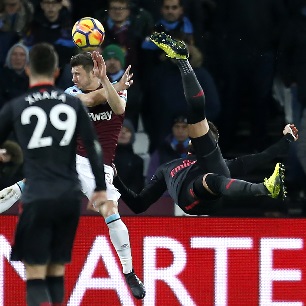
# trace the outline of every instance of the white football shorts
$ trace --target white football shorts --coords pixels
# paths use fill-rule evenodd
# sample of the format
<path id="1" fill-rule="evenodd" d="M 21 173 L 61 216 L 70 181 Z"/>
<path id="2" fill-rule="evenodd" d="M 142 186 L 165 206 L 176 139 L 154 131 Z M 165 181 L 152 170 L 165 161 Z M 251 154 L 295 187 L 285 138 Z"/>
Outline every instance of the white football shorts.
<path id="1" fill-rule="evenodd" d="M 92 195 L 96 186 L 95 179 L 91 169 L 89 159 L 79 155 L 76 155 L 76 168 L 82 188 L 82 191 L 87 198 L 90 198 Z M 118 201 L 121 195 L 118 191 L 113 184 L 114 171 L 112 167 L 104 164 L 105 178 L 107 190 L 107 199 L 109 200 Z"/>

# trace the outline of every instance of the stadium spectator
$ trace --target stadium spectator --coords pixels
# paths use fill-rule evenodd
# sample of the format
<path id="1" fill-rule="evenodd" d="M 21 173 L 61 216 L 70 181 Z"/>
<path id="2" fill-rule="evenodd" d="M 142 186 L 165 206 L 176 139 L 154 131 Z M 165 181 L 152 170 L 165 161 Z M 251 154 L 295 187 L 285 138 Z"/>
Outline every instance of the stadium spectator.
<path id="1" fill-rule="evenodd" d="M 221 140 L 220 144 L 226 154 L 235 143 L 238 126 L 245 117 L 241 115 L 243 110 L 247 112 L 250 135 L 250 142 L 246 147 L 251 151 L 257 151 L 265 147 L 267 139 L 267 123 L 273 107 L 271 103 L 271 89 L 275 73 L 277 54 L 281 34 L 287 19 L 287 14 L 283 0 L 252 0 L 248 1 L 240 0 L 219 1 L 215 13 L 213 36 L 219 41 L 217 45 L 216 56 L 213 60 L 219 63 L 221 71 L 217 78 L 222 78 L 224 87 L 219 89 L 222 103 L 222 113 L 218 125 L 220 129 Z M 257 119 L 260 118 L 260 125 Z"/>
<path id="2" fill-rule="evenodd" d="M 0 66 L 4 63 L 7 53 L 11 46 L 19 41 L 21 37 L 25 34 L 33 18 L 34 10 L 32 3 L 28 1 L 24 0 L 3 0 L 2 5 L 0 8 L 0 39 L 1 43 L 0 54 Z"/>
<path id="3" fill-rule="evenodd" d="M 75 159 L 70 157 L 75 156 L 77 146 L 75 134 L 79 132 L 89 155 L 96 183 L 96 187 L 91 200 L 98 209 L 106 201 L 106 187 L 103 166 L 103 156 L 102 149 L 97 144 L 96 136 L 85 109 L 80 100 L 65 95 L 63 91 L 54 87 L 54 79 L 57 71 L 58 57 L 53 47 L 48 43 L 34 45 L 30 52 L 30 63 L 27 68 L 31 87 L 28 92 L 8 103 L 2 108 L 0 115 L 0 144 L 4 141 L 13 129 L 16 134 L 25 157 L 24 169 L 27 181 L 23 196 L 23 208 L 15 232 L 15 236 L 10 259 L 14 261 L 22 261 L 25 267 L 26 283 L 26 302 L 28 306 L 47 305 L 62 305 L 64 298 L 64 284 L 65 264 L 71 261 L 71 253 L 80 214 L 82 200 L 80 185 L 75 167 Z M 37 126 L 43 129 L 41 135 L 37 137 Z M 28 100 L 35 101 L 35 106 Z M 31 120 L 34 116 L 38 120 Z"/>
<path id="4" fill-rule="evenodd" d="M 112 44 L 104 48 L 102 52 L 105 62 L 107 71 L 106 71 L 109 78 L 112 82 L 116 82 L 121 79 L 125 71 L 125 53 L 119 45 Z M 137 130 L 139 118 L 141 110 L 142 92 L 139 81 L 135 75 L 133 78 L 133 85 L 129 89 L 127 99 L 127 104 L 126 108 L 125 117 L 126 118 L 130 119 L 133 124 L 135 130 Z"/>
<path id="5" fill-rule="evenodd" d="M 130 0 L 109 0 L 107 11 L 103 10 L 97 11 L 94 15 L 94 17 L 101 21 L 105 28 L 107 34 L 105 37 L 104 46 L 111 44 L 117 44 L 124 50 L 126 57 L 126 64 L 131 65 L 134 73 L 138 77 L 142 70 L 141 51 L 141 44 L 145 37 L 151 33 L 154 23 L 151 14 L 147 11 L 136 6 L 133 6 Z"/>
<path id="6" fill-rule="evenodd" d="M 187 117 L 184 115 L 175 116 L 172 122 L 172 129 L 171 133 L 167 136 L 162 144 L 151 154 L 149 162 L 148 170 L 146 176 L 146 181 L 149 182 L 157 169 L 160 165 L 165 163 L 174 159 L 185 157 L 187 156 L 188 150 L 189 141 L 188 130 Z M 129 182 L 123 179 L 120 169 L 116 165 L 117 170 L 124 182 Z"/>
<path id="7" fill-rule="evenodd" d="M 42 42 L 48 42 L 54 46 L 59 56 L 59 65 L 60 69 L 64 69 L 65 65 L 69 65 L 70 58 L 75 54 L 77 49 L 71 38 L 72 20 L 71 13 L 67 8 L 63 6 L 62 0 L 40 0 L 40 5 L 35 12 L 33 20 L 30 25 L 29 31 L 25 35 L 23 40 L 25 45 L 30 48 L 37 43 Z"/>
<path id="8" fill-rule="evenodd" d="M 0 31 L 7 32 L 15 32 L 20 37 L 26 32 L 31 21 L 33 16 L 34 10 L 32 3 L 28 1 L 22 0 L 3 0 L 3 9 L 0 15 Z"/>
<path id="9" fill-rule="evenodd" d="M 193 23 L 185 13 L 185 7 L 183 4 L 188 4 L 181 0 L 161 0 L 159 2 L 160 18 L 155 22 L 154 29 L 151 31 L 164 32 L 170 34 L 175 37 L 184 41 L 190 45 L 194 45 L 194 28 Z M 142 45 L 144 57 L 143 63 L 146 68 L 146 71 L 150 71 L 159 61 L 160 55 L 165 56 L 150 40 L 148 35 L 143 42 Z M 202 34 L 203 29 L 199 30 Z"/>
<path id="10" fill-rule="evenodd" d="M 1 146 L 0 151 L 0 179 L 2 178 L 6 178 L 14 176 L 14 175 L 18 169 L 23 163 L 23 155 L 22 150 L 19 145 L 15 142 L 10 140 L 6 140 Z"/>
<path id="11" fill-rule="evenodd" d="M 120 175 L 124 180 L 127 184 L 130 189 L 136 192 L 140 192 L 144 185 L 144 162 L 142 158 L 134 152 L 133 145 L 135 138 L 135 131 L 134 127 L 132 123 L 129 119 L 124 119 L 122 127 L 118 139 L 118 144 L 116 149 L 116 153 L 115 157 L 114 162 L 118 171 L 120 171 Z"/>
<path id="12" fill-rule="evenodd" d="M 161 18 L 155 23 L 154 27 L 154 31 L 159 32 L 165 32 L 175 37 L 179 37 L 187 43 L 192 45 L 194 42 L 193 32 L 194 32 L 192 23 L 188 17 L 184 13 L 184 8 L 181 0 L 163 0 L 161 4 L 160 9 Z M 143 43 L 142 47 L 145 49 L 159 50 L 146 36 L 146 39 Z"/>
<path id="13" fill-rule="evenodd" d="M 306 1 L 300 1 L 299 6 L 295 0 L 295 4 L 292 8 L 290 19 L 283 33 L 279 50 L 278 71 L 280 77 L 282 81 L 291 91 L 291 106 L 293 121 L 299 129 L 301 137 L 298 143 L 294 144 L 288 160 L 289 170 L 288 182 L 290 189 L 290 195 L 295 194 L 297 199 L 300 197 L 301 192 L 306 193 L 305 183 L 306 177 L 306 169 L 304 149 L 305 145 L 304 131 L 305 125 L 305 114 L 303 113 L 306 108 L 306 61 L 304 57 L 304 52 L 306 52 L 306 39 L 305 35 L 306 27 Z"/>
<path id="14" fill-rule="evenodd" d="M 27 47 L 20 43 L 17 43 L 10 48 L 7 54 L 4 67 L 0 71 L 0 108 L 7 102 L 13 98 L 18 96 L 27 91 L 29 85 L 29 81 L 28 77 L 25 72 L 25 67 L 28 62 L 28 51 Z"/>

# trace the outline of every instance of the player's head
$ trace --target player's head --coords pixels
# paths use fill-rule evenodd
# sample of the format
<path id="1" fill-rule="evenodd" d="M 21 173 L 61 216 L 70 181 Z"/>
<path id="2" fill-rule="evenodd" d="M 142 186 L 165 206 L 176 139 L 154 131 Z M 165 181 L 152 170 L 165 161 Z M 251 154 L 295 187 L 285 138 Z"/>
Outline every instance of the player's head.
<path id="1" fill-rule="evenodd" d="M 58 57 L 57 53 L 52 45 L 47 43 L 38 43 L 31 48 L 29 55 L 29 63 L 27 71 L 30 77 L 39 78 L 44 78 L 53 79 L 57 76 L 58 72 Z"/>
<path id="2" fill-rule="evenodd" d="M 92 90 L 97 89 L 98 83 L 99 85 L 99 80 L 94 76 L 93 69 L 94 65 L 92 57 L 90 52 L 85 52 L 74 55 L 71 59 L 70 62 L 71 67 L 72 79 L 73 82 L 79 89 L 84 90 Z"/>

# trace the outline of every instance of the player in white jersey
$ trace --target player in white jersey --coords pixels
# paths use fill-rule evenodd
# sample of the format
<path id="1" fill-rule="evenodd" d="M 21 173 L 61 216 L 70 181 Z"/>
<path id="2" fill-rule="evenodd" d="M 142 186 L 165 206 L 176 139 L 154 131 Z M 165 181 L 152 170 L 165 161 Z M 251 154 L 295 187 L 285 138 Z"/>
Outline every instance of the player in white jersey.
<path id="1" fill-rule="evenodd" d="M 106 74 L 105 64 L 102 56 L 96 52 L 92 54 L 88 53 L 81 53 L 74 56 L 71 60 L 72 79 L 75 85 L 65 90 L 65 92 L 71 95 L 78 96 L 88 108 L 88 112 L 96 131 L 98 139 L 103 149 L 104 155 L 104 165 L 105 179 L 107 186 L 107 195 L 108 201 L 101 206 L 98 211 L 103 216 L 108 227 L 111 241 L 118 255 L 123 268 L 123 272 L 126 280 L 134 296 L 138 299 L 144 298 L 145 294 L 145 289 L 143 284 L 135 274 L 133 269 L 131 251 L 128 230 L 126 226 L 121 219 L 118 210 L 118 202 L 120 194 L 113 184 L 113 179 L 114 173 L 111 165 L 114 159 L 119 133 L 123 122 L 126 103 L 127 91 L 118 89 L 128 88 L 132 81 L 129 74 L 130 66 L 125 72 L 122 83 L 115 85 L 111 84 Z M 76 161 L 76 166 L 82 186 L 82 190 L 86 197 L 90 198 L 95 188 L 95 181 L 83 144 L 79 138 Z M 6 208 L 14 203 L 20 198 L 23 186 L 23 182 L 19 182 L 14 185 L 5 189 L 0 192 L 0 199 L 3 195 L 3 206 L 0 200 L 0 214 L 4 206 Z"/>

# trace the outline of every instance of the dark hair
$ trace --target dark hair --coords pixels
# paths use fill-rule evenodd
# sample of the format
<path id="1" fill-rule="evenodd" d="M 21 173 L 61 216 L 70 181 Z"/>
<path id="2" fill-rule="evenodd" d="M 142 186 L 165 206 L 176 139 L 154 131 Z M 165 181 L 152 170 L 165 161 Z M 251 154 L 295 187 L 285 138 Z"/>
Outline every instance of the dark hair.
<path id="1" fill-rule="evenodd" d="M 183 4 L 182 0 L 178 0 L 178 3 L 181 8 L 183 5 Z M 162 0 L 161 3 L 162 7 L 164 5 L 165 1 L 166 0 Z"/>
<path id="2" fill-rule="evenodd" d="M 50 77 L 52 77 L 55 71 L 58 66 L 58 55 L 54 48 L 51 44 L 47 43 L 39 43 L 34 45 L 31 49 L 29 53 L 29 64 L 31 69 L 31 73 L 35 75 L 42 75 Z"/>
<path id="3" fill-rule="evenodd" d="M 93 69 L 94 65 L 91 54 L 90 52 L 84 52 L 75 55 L 71 58 L 70 63 L 71 67 L 80 66 L 82 66 L 83 67 L 85 71 L 89 72 Z"/>
<path id="4" fill-rule="evenodd" d="M 108 5 L 110 5 L 110 3 L 115 2 L 119 2 L 123 4 L 127 4 L 128 8 L 130 7 L 130 0 L 108 0 Z"/>

